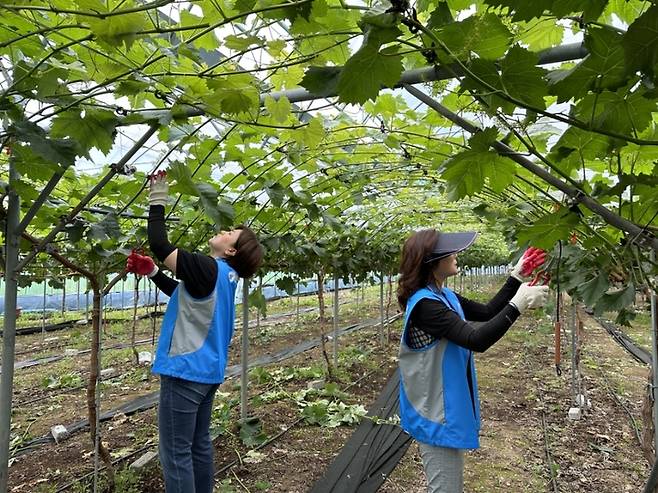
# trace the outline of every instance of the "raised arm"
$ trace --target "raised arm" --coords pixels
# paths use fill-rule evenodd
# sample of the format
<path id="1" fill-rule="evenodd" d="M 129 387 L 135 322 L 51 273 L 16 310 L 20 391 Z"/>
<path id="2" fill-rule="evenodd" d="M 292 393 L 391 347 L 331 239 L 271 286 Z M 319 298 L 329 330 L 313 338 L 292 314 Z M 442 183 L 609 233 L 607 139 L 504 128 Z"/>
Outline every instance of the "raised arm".
<path id="1" fill-rule="evenodd" d="M 175 274 L 176 274 L 178 252 L 176 247 L 169 242 L 166 229 L 164 213 L 168 195 L 168 185 L 165 171 L 160 171 L 149 178 L 150 187 L 149 202 L 150 206 L 147 230 L 149 243 L 151 250 L 160 261 Z"/>

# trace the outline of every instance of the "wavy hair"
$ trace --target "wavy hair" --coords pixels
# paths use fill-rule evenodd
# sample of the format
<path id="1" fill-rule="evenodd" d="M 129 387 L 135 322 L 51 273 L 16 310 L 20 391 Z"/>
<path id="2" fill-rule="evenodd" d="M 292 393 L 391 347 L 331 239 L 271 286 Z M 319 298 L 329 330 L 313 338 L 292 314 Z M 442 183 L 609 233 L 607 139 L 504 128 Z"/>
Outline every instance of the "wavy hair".
<path id="1" fill-rule="evenodd" d="M 432 270 L 435 266 L 435 262 L 427 263 L 422 262 L 431 253 L 438 239 L 439 233 L 436 229 L 425 229 L 413 233 L 405 242 L 402 250 L 397 291 L 397 296 L 398 302 L 403 311 L 406 309 L 407 302 L 414 292 L 426 286 L 429 281 Z"/>

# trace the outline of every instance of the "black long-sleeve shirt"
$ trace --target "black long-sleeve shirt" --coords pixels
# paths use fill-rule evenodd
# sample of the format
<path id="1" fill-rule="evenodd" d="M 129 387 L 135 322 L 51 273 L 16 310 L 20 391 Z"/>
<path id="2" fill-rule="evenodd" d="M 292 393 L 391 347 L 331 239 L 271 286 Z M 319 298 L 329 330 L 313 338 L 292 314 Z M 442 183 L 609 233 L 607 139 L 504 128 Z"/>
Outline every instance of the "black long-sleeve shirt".
<path id="1" fill-rule="evenodd" d="M 487 305 L 456 295 L 463 309 L 466 320 L 476 322 L 485 322 L 476 327 L 460 318 L 458 314 L 439 301 L 431 299 L 424 299 L 418 302 L 412 311 L 410 321 L 413 327 L 430 336 L 432 340 L 444 337 L 452 342 L 471 350 L 478 352 L 484 352 L 502 337 L 520 314 L 517 309 L 508 303 L 518 289 L 521 283 L 511 276 Z M 412 339 L 406 342 L 414 347 Z"/>
<path id="2" fill-rule="evenodd" d="M 175 276 L 183 282 L 186 290 L 193 298 L 202 298 L 208 296 L 214 289 L 217 278 L 217 265 L 215 259 L 207 255 L 195 252 L 189 252 L 173 245 L 168 240 L 165 223 L 164 206 L 158 205 L 150 206 L 147 230 L 150 248 L 158 260 L 164 261 L 174 250 L 178 249 Z M 170 296 L 178 285 L 178 281 L 168 276 L 160 270 L 151 279 L 161 291 Z"/>

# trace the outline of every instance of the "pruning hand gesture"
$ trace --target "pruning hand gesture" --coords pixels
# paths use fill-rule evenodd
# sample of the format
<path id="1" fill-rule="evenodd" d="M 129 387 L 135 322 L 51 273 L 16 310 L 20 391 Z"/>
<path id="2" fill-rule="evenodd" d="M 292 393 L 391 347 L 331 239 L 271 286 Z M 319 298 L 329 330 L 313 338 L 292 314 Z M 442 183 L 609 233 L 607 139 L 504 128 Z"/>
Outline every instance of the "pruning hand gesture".
<path id="1" fill-rule="evenodd" d="M 149 200 L 149 205 L 160 205 L 165 206 L 167 202 L 169 189 L 167 181 L 167 176 L 166 171 L 159 171 L 149 176 L 149 185 L 150 189 Z"/>
<path id="2" fill-rule="evenodd" d="M 546 257 L 546 252 L 540 248 L 530 247 L 524 253 L 510 273 L 511 276 L 522 282 L 526 280 L 537 268 L 544 264 Z"/>

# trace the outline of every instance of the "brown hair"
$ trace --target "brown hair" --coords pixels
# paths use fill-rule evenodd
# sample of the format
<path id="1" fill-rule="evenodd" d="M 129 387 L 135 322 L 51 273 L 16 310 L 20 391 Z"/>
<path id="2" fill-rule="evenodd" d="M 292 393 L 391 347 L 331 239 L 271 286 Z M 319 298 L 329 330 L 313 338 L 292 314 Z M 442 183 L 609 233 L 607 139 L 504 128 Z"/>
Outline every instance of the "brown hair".
<path id="1" fill-rule="evenodd" d="M 241 278 L 248 278 L 254 275 L 262 263 L 264 253 L 263 248 L 253 230 L 246 226 L 242 225 L 235 228 L 241 230 L 241 232 L 235 244 L 236 254 L 226 259 L 227 263 L 234 269 Z"/>
<path id="2" fill-rule="evenodd" d="M 407 301 L 414 292 L 426 286 L 436 262 L 424 263 L 424 259 L 430 254 L 436 244 L 439 234 L 438 230 L 432 229 L 426 229 L 415 232 L 405 242 L 402 251 L 397 292 L 398 303 L 403 310 L 406 309 Z"/>

